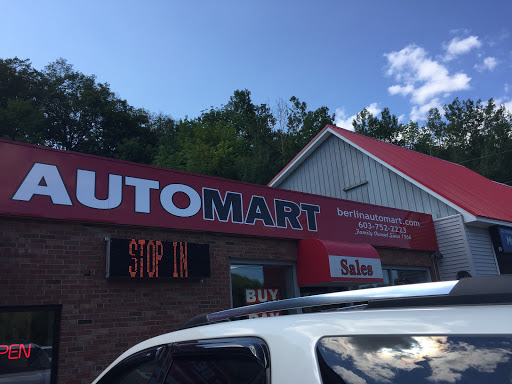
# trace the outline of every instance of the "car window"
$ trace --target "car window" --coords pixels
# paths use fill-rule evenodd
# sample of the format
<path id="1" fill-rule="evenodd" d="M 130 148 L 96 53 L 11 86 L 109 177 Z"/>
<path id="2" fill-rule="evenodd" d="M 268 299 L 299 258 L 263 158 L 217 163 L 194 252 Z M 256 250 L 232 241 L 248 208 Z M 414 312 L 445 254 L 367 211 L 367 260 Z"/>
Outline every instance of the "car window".
<path id="1" fill-rule="evenodd" d="M 268 350 L 263 341 L 256 338 L 235 338 L 237 339 L 206 340 L 190 343 L 176 343 L 171 349 L 172 360 L 169 372 L 164 384 L 193 384 L 197 383 L 212 384 L 264 384 L 268 382 L 270 364 Z"/>
<path id="2" fill-rule="evenodd" d="M 150 383 L 150 380 L 155 377 L 157 365 L 160 358 L 163 354 L 164 347 L 156 347 L 138 353 L 131 356 L 121 362 L 111 369 L 99 382 L 99 384 L 145 384 Z"/>
<path id="3" fill-rule="evenodd" d="M 230 357 L 202 356 L 200 357 L 182 357 L 174 360 L 165 382 L 167 384 L 192 384 L 196 383 L 221 384 L 242 384 L 246 383 L 262 384 L 266 383 L 264 369 L 253 360 L 243 357 L 232 356 Z"/>
<path id="4" fill-rule="evenodd" d="M 405 384 L 409 383 L 422 384 L 432 383 L 497 384 L 509 383 L 512 377 L 512 337 L 468 336 L 439 336 L 366 336 L 344 337 L 323 337 L 316 346 L 323 383 L 358 384 L 371 384 L 384 383 Z"/>

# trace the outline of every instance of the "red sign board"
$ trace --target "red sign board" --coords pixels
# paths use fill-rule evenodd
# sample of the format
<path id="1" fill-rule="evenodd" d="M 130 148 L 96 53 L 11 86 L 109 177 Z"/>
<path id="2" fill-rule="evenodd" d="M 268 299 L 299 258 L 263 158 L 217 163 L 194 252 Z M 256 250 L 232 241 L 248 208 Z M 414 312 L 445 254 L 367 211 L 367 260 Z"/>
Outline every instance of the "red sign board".
<path id="1" fill-rule="evenodd" d="M 2 179 L 0 186 L 0 214 L 57 219 L 169 228 L 295 239 L 318 238 L 327 240 L 436 251 L 437 244 L 431 215 L 354 202 L 193 174 L 30 145 L 0 140 L 0 172 Z"/>

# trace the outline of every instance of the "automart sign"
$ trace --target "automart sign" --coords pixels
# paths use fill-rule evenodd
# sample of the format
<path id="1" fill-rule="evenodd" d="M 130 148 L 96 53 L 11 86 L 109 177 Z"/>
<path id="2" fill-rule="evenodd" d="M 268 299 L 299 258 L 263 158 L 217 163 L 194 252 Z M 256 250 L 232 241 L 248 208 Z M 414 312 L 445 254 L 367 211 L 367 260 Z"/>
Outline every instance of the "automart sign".
<path id="1" fill-rule="evenodd" d="M 369 243 L 375 245 L 428 250 L 438 250 L 431 215 L 382 207 L 244 183 L 141 165 L 86 155 L 0 140 L 0 167 L 3 180 L 0 186 L 0 214 L 130 225 L 147 226 L 297 239 L 320 238 L 328 240 Z"/>

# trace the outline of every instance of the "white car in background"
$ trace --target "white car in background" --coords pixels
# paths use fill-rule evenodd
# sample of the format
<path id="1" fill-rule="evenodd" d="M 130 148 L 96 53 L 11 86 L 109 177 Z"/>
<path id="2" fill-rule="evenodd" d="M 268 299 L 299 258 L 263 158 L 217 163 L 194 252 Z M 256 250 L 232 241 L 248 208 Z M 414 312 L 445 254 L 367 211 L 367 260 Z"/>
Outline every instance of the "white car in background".
<path id="1" fill-rule="evenodd" d="M 297 298 L 264 303 L 199 316 L 185 325 L 184 329 L 147 340 L 129 349 L 116 360 L 95 380 L 94 384 L 117 383 L 187 384 L 198 383 L 240 383 L 263 384 L 305 383 L 374 384 L 378 383 L 419 384 L 428 383 L 501 384 L 512 383 L 512 276 L 497 276 L 454 281 L 376 288 Z M 291 314 L 267 318 L 245 319 L 250 314 L 274 311 L 286 311 L 331 305 L 331 311 Z M 333 305 L 343 305 L 363 302 L 367 304 L 333 309 Z"/>

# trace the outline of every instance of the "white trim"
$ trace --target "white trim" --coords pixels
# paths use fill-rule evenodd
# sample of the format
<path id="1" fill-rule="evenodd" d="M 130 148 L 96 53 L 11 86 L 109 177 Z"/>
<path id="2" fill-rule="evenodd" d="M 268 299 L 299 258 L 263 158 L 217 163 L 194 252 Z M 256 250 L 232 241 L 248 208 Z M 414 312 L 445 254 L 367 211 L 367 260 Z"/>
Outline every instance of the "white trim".
<path id="1" fill-rule="evenodd" d="M 494 219 L 490 219 L 481 217 L 476 217 L 476 221 L 470 224 L 482 225 L 480 224 L 486 224 L 487 226 L 492 225 L 500 225 L 512 228 L 512 223 L 510 222 L 502 221 Z"/>
<path id="2" fill-rule="evenodd" d="M 349 140 L 342 135 L 334 131 L 330 127 L 325 131 L 330 131 L 336 136 L 368 156 L 393 172 L 434 197 L 459 212 L 460 212 L 464 219 L 464 222 L 469 222 L 476 221 L 477 217 L 466 211 L 452 202 L 435 192 L 431 190 L 422 184 L 400 171 L 390 165 L 374 155 Z"/>
<path id="3" fill-rule="evenodd" d="M 450 219 L 461 216 L 461 214 L 457 213 L 458 214 L 442 217 L 435 219 L 433 219 L 433 221 L 434 223 L 442 220 Z"/>
<path id="4" fill-rule="evenodd" d="M 494 257 L 494 260 L 498 276 L 499 275 L 501 275 L 501 273 L 495 250 L 495 248 L 491 237 L 491 245 L 492 253 Z M 472 225 L 468 225 L 476 228 L 483 228 L 483 226 L 481 225 L 475 225 L 475 223 L 469 223 Z M 499 223 L 501 222 L 497 221 L 487 220 L 494 223 Z M 488 231 L 488 235 L 490 238 L 490 234 Z M 476 224 L 478 224 L 478 217 L 477 220 Z M 509 225 L 511 224 L 509 223 L 505 223 Z M 473 259 L 472 254 L 471 257 Z"/>
<path id="5" fill-rule="evenodd" d="M 475 277 L 477 276 L 475 264 L 474 266 L 474 260 L 468 238 L 467 234 L 467 230 L 466 226 L 464 222 L 462 222 L 462 234 L 465 247 L 467 251 L 468 263 L 470 270 L 471 275 Z"/>
<path id="6" fill-rule="evenodd" d="M 292 172 L 307 158 L 310 154 L 314 150 L 327 139 L 327 133 L 331 128 L 327 128 L 318 136 L 304 148 L 302 152 L 290 163 L 282 170 L 280 174 L 273 179 L 267 186 L 274 187 L 278 187 L 288 176 Z"/>

